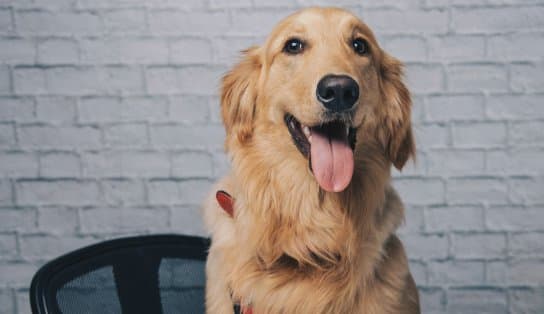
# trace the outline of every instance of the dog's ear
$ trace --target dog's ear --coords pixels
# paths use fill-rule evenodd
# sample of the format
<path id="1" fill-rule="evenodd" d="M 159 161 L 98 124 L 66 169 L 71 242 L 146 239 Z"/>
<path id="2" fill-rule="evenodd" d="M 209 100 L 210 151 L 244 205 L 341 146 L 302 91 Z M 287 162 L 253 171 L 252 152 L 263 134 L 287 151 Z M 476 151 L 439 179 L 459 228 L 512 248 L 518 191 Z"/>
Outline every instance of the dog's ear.
<path id="1" fill-rule="evenodd" d="M 385 133 L 381 135 L 383 142 L 385 151 L 391 161 L 396 168 L 401 170 L 407 161 L 415 156 L 415 143 L 411 123 L 411 107 L 412 105 L 410 93 L 403 81 L 403 67 L 402 63 L 384 52 L 380 68 L 380 81 L 382 97 L 384 104 L 385 115 L 382 120 Z"/>
<path id="2" fill-rule="evenodd" d="M 255 111 L 255 106 L 257 95 L 257 86 L 260 74 L 261 64 L 258 47 L 253 47 L 244 51 L 243 59 L 229 72 L 223 78 L 221 92 L 221 111 L 223 120 L 227 133 L 227 149 L 230 141 L 233 140 L 243 143 L 250 139 L 252 134 Z"/>

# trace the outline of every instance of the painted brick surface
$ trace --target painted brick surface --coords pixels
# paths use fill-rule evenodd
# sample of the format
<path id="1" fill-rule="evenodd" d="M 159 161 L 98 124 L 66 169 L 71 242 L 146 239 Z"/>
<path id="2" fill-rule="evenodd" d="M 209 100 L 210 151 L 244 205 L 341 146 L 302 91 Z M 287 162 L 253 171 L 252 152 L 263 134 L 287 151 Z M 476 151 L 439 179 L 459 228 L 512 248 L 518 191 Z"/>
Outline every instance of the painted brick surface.
<path id="1" fill-rule="evenodd" d="M 124 235 L 171 232 L 204 235 L 198 207 L 214 180 L 228 171 L 228 161 L 223 152 L 224 131 L 221 125 L 217 93 L 222 74 L 238 59 L 238 51 L 260 42 L 278 20 L 300 7 L 315 5 L 339 5 L 350 9 L 367 21 L 386 50 L 406 63 L 407 80 L 414 97 L 413 119 L 418 148 L 418 161 L 401 172 L 394 171 L 394 183 L 407 206 L 407 221 L 399 232 L 408 251 L 411 268 L 419 288 L 424 313 L 544 313 L 544 2 L 540 0 L 384 0 L 205 0 L 0 0 L 0 314 L 30 313 L 27 293 L 32 273 L 48 259 L 87 244 Z"/>

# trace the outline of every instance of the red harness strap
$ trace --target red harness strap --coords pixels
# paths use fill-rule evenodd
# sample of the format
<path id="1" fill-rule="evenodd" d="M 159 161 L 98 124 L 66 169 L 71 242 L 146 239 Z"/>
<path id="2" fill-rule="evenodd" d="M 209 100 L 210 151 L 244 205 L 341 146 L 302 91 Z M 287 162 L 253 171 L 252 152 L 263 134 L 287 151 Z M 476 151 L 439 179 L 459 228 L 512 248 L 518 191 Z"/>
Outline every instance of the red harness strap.
<path id="1" fill-rule="evenodd" d="M 216 193 L 216 199 L 221 208 L 232 218 L 234 217 L 234 200 L 232 196 L 228 193 L 222 190 L 218 190 Z M 234 303 L 234 314 L 253 314 L 253 311 L 251 307 L 247 307 L 241 306 L 237 303 Z"/>

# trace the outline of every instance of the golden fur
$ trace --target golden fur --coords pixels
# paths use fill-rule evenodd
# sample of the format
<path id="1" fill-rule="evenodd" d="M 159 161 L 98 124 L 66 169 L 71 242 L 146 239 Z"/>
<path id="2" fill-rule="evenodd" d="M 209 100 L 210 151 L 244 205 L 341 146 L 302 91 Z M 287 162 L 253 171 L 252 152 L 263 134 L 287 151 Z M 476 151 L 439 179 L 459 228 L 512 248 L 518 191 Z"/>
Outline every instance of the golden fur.
<path id="1" fill-rule="evenodd" d="M 341 9 L 327 8 L 310 8 L 296 13 L 279 23 L 262 47 L 253 47 L 246 51 L 243 60 L 228 73 L 223 80 L 221 103 L 223 120 L 227 131 L 226 148 L 232 163 L 231 172 L 218 182 L 204 206 L 205 221 L 212 235 L 212 243 L 207 264 L 206 308 L 208 313 L 216 314 L 231 313 L 233 299 L 251 305 L 255 313 L 420 313 L 416 287 L 409 272 L 407 260 L 402 244 L 394 233 L 404 218 L 402 203 L 390 184 L 391 164 L 400 169 L 415 151 L 410 119 L 411 102 L 409 93 L 402 81 L 402 64 L 383 51 L 369 28 L 353 15 Z M 361 90 L 352 123 L 357 128 L 357 143 L 354 150 L 355 168 L 350 185 L 340 193 L 326 192 L 320 188 L 308 166 L 308 160 L 297 150 L 283 120 L 285 114 L 290 113 L 306 125 L 319 123 L 322 108 L 315 98 L 315 90 L 318 80 L 328 73 L 346 74 L 355 79 Z M 284 42 L 293 36 L 303 37 L 309 46 L 300 56 L 288 56 L 281 52 Z M 232 219 L 218 206 L 214 196 L 217 189 L 228 191 L 235 199 L 235 214 Z M 365 38 L 370 45 L 370 56 L 356 55 L 347 42 L 356 35 Z"/>

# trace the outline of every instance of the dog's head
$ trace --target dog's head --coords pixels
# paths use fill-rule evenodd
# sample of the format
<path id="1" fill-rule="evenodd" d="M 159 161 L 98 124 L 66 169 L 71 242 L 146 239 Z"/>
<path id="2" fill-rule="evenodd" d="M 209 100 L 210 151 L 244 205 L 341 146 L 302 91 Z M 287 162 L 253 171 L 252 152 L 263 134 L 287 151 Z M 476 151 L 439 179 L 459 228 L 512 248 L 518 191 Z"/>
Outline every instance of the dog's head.
<path id="1" fill-rule="evenodd" d="M 309 160 L 310 167 L 318 183 L 324 190 L 337 192 L 343 190 L 349 185 L 355 168 L 354 163 L 358 154 L 363 153 L 359 142 L 367 141 L 379 147 L 383 156 L 400 170 L 415 151 L 410 119 L 411 98 L 402 80 L 402 64 L 381 49 L 369 27 L 352 14 L 341 9 L 327 8 L 311 8 L 295 13 L 278 24 L 262 47 L 254 47 L 245 51 L 243 60 L 226 75 L 223 80 L 221 100 L 223 120 L 227 130 L 226 149 L 231 151 L 250 144 L 258 136 L 284 136 L 292 139 L 280 141 L 275 149 L 297 151 L 297 158 Z"/>

